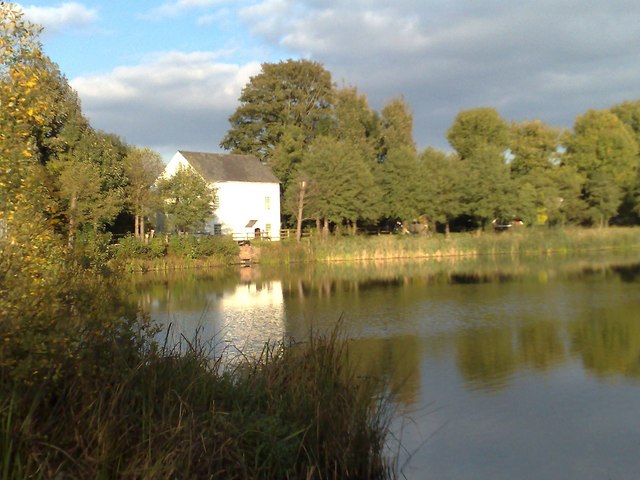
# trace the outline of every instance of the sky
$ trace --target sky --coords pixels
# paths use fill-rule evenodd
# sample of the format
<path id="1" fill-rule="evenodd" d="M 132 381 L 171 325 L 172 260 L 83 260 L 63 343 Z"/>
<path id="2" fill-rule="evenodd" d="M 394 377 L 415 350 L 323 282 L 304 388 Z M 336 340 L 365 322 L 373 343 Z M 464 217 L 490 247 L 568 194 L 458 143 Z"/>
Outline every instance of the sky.
<path id="1" fill-rule="evenodd" d="M 154 148 L 167 160 L 177 150 L 222 152 L 219 143 L 229 128 L 228 117 L 236 110 L 243 85 L 260 72 L 261 64 L 304 58 L 322 63 L 338 86 L 356 86 L 378 112 L 388 101 L 402 96 L 413 110 L 415 141 L 421 149 L 430 146 L 449 151 L 445 134 L 459 111 L 479 107 L 495 107 L 506 121 L 539 120 L 558 127 L 571 128 L 576 117 L 591 109 L 603 109 L 626 100 L 640 100 L 640 0 L 197 0 L 23 1 L 19 3 L 29 19 L 45 27 L 41 38 L 48 56 L 56 62 L 80 97 L 83 111 L 95 128 L 117 134 L 130 144 Z"/>

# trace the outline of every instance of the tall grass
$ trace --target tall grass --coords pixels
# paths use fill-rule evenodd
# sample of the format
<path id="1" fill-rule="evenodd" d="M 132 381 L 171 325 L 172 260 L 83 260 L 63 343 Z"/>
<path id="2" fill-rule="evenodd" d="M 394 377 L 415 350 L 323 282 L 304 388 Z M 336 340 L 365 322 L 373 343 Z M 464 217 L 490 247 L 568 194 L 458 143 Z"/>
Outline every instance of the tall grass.
<path id="1" fill-rule="evenodd" d="M 185 348 L 168 350 L 157 345 L 141 345 L 135 357 L 90 377 L 66 370 L 59 379 L 34 384 L 20 379 L 9 380 L 3 371 L 0 399 L 0 453 L 2 478 L 223 478 L 227 479 L 280 478 L 387 478 L 393 475 L 383 451 L 389 416 L 380 385 L 370 379 L 362 380 L 346 368 L 344 344 L 335 332 L 324 336 L 311 336 L 306 344 L 269 343 L 257 358 L 241 357 L 232 363 L 210 358 L 207 346 L 197 341 L 185 344 Z"/>
<path id="2" fill-rule="evenodd" d="M 604 249 L 623 249 L 640 248 L 640 228 L 619 228 L 601 229 L 571 228 L 562 229 L 525 228 L 499 233 L 492 232 L 459 233 L 448 236 L 437 234 L 431 237 L 394 235 L 372 236 L 331 237 L 324 241 L 319 238 L 304 239 L 300 245 L 289 241 L 274 246 L 266 245 L 261 249 L 261 263 L 270 264 L 284 264 L 299 261 L 343 261 L 416 258 L 473 257 L 492 255 L 541 255 L 575 253 Z"/>

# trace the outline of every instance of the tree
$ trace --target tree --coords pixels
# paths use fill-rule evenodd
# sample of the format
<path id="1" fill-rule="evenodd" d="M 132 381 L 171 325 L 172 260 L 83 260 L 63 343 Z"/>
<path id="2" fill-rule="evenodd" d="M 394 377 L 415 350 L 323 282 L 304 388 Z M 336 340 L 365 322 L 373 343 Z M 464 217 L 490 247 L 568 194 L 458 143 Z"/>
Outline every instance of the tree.
<path id="1" fill-rule="evenodd" d="M 459 113 L 447 133 L 447 138 L 460 157 L 460 170 L 459 174 L 461 202 L 466 213 L 476 218 L 482 228 L 493 218 L 512 218 L 515 214 L 513 188 L 510 179 L 508 167 L 505 162 L 505 155 L 508 144 L 509 132 L 507 124 L 493 108 L 477 108 Z"/>
<path id="2" fill-rule="evenodd" d="M 380 143 L 378 175 L 378 182 L 383 193 L 384 202 L 382 215 L 392 220 L 400 220 L 405 224 L 409 221 L 414 220 L 425 212 L 420 209 L 421 203 L 419 199 L 419 195 L 422 188 L 418 170 L 418 161 L 416 147 L 413 138 L 413 117 L 408 104 L 401 98 L 390 101 L 384 106 L 381 113 Z"/>
<path id="3" fill-rule="evenodd" d="M 382 149 L 381 156 L 384 158 L 388 151 L 397 148 L 406 148 L 411 149 L 415 154 L 416 150 L 415 142 L 413 136 L 413 115 L 409 106 L 403 98 L 397 98 L 392 100 L 383 107 L 381 114 L 381 125 Z"/>
<path id="4" fill-rule="evenodd" d="M 345 87 L 334 91 L 334 104 L 331 133 L 335 138 L 348 141 L 360 150 L 364 158 L 372 162 L 376 162 L 380 139 L 380 120 L 378 114 L 370 108 L 366 96 L 359 93 L 356 87 Z"/>
<path id="5" fill-rule="evenodd" d="M 486 151 L 489 146 L 500 154 L 504 153 L 508 146 L 509 132 L 507 124 L 493 108 L 482 107 L 459 112 L 447 133 L 447 138 L 450 144 L 458 153 L 463 160 L 467 159 L 480 150 Z"/>
<path id="6" fill-rule="evenodd" d="M 634 134 L 637 144 L 640 150 L 640 100 L 634 101 L 626 101 L 611 108 L 611 110 Z M 632 187 L 626 190 L 623 204 L 620 209 L 626 212 L 627 217 L 636 216 L 636 222 L 640 213 L 640 169 L 636 175 L 635 181 Z"/>
<path id="7" fill-rule="evenodd" d="M 422 187 L 418 199 L 420 203 L 419 210 L 425 214 L 434 221 L 445 225 L 445 234 L 449 236 L 451 220 L 462 213 L 459 176 L 460 168 L 460 159 L 454 154 L 448 155 L 429 146 L 419 157 L 419 169 L 418 176 Z"/>
<path id="8" fill-rule="evenodd" d="M 212 217 L 216 202 L 215 192 L 201 176 L 190 168 L 181 168 L 172 177 L 159 179 L 158 188 L 161 196 L 164 200 L 165 213 L 167 217 L 169 229 L 179 233 L 196 232 L 204 227 L 208 219 Z"/>
<path id="9" fill-rule="evenodd" d="M 640 145 L 640 100 L 634 101 L 626 101 L 614 106 L 610 109 L 612 113 L 616 115 L 625 125 L 629 127 L 634 134 L 637 143 Z"/>
<path id="10" fill-rule="evenodd" d="M 307 60 L 289 60 L 274 64 L 264 63 L 260 74 L 251 78 L 249 82 L 243 89 L 239 99 L 240 105 L 229 119 L 231 127 L 220 144 L 223 148 L 239 153 L 255 155 L 260 159 L 269 163 L 277 146 L 281 143 L 282 138 L 291 126 L 297 127 L 303 144 L 307 146 L 320 130 L 328 128 L 332 96 L 332 88 L 331 75 L 321 64 Z"/>
<path id="11" fill-rule="evenodd" d="M 322 223 L 323 235 L 327 236 L 330 221 L 337 224 L 347 223 L 353 230 L 360 219 L 371 220 L 377 218 L 379 193 L 371 170 L 359 150 L 350 142 L 326 136 L 316 138 L 309 147 L 301 164 L 296 186 L 301 185 L 305 180 L 304 211 L 305 218 L 315 218 L 318 224 Z M 290 194 L 294 203 L 300 192 L 295 188 Z"/>
<path id="12" fill-rule="evenodd" d="M 510 141 L 509 146 L 511 158 L 509 165 L 516 193 L 515 205 L 517 209 L 517 215 L 528 224 L 543 224 L 548 222 L 550 218 L 556 218 L 560 204 L 560 189 L 552 172 L 560 163 L 559 145 L 560 131 L 537 120 L 518 123 L 513 123 L 510 128 Z"/>
<path id="13" fill-rule="evenodd" d="M 606 226 L 615 214 L 626 191 L 634 186 L 639 165 L 638 145 L 631 130 L 613 113 L 603 110 L 591 110 L 576 119 L 573 134 L 567 136 L 565 142 L 567 151 L 564 160 L 565 164 L 572 166 L 584 177 L 582 195 L 587 207 L 584 213 L 584 221 L 595 225 Z"/>
<path id="14" fill-rule="evenodd" d="M 163 170 L 164 165 L 159 154 L 148 148 L 132 148 L 128 153 L 124 162 L 124 168 L 128 183 L 126 187 L 126 199 L 128 207 L 135 217 L 134 231 L 135 236 L 141 240 L 145 237 L 145 218 L 153 209 L 157 203 L 153 188 L 155 182 Z"/>

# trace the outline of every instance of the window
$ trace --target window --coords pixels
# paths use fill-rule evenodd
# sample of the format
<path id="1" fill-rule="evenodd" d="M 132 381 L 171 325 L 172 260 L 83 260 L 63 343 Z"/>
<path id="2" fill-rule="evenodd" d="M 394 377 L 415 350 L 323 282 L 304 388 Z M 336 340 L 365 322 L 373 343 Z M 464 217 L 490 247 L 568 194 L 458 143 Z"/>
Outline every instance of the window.
<path id="1" fill-rule="evenodd" d="M 214 224 L 214 235 L 222 235 L 222 224 Z"/>
<path id="2" fill-rule="evenodd" d="M 271 198 L 270 196 L 266 196 L 265 199 L 265 210 L 270 210 L 271 208 Z"/>
<path id="3" fill-rule="evenodd" d="M 267 223 L 265 226 L 265 229 L 267 237 L 270 237 L 271 235 L 271 224 Z"/>

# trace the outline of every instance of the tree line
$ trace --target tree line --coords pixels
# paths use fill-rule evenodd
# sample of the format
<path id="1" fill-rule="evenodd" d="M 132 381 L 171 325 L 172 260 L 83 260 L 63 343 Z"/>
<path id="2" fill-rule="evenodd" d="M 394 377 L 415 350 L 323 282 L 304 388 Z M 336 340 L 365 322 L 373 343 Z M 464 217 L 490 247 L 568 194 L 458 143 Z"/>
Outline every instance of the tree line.
<path id="1" fill-rule="evenodd" d="M 639 146 L 640 136 L 640 101 L 628 101 L 606 110 L 590 110 L 576 119 L 572 132 L 534 121 L 508 123 L 492 108 L 476 108 L 458 113 L 446 135 L 454 152 L 444 152 L 430 147 L 420 151 L 414 142 L 412 109 L 402 97 L 391 100 L 377 113 L 355 86 L 336 87 L 329 72 L 319 63 L 307 60 L 289 60 L 277 63 L 266 63 L 244 88 L 221 146 L 236 153 L 253 154 L 270 166 L 282 184 L 284 218 L 292 225 L 315 224 L 326 234 L 333 229 L 353 231 L 360 227 L 437 224 L 441 230 L 483 228 L 495 219 L 520 219 L 530 225 L 582 225 L 637 224 L 640 213 Z M 5 1 L 0 6 L 0 216 L 0 235 L 32 225 L 34 230 L 63 236 L 71 248 L 79 234 L 131 230 L 143 240 L 157 210 L 164 210 L 170 231 L 200 230 L 215 207 L 215 195 L 198 176 L 185 170 L 171 179 L 156 180 L 164 167 L 157 152 L 127 144 L 116 135 L 95 130 L 82 112 L 79 99 L 59 69 L 42 51 L 38 27 L 25 20 L 20 10 Z"/>
<path id="2" fill-rule="evenodd" d="M 262 64 L 262 71 L 251 79 L 242 91 L 236 111 L 230 117 L 230 128 L 219 145 L 236 153 L 252 154 L 271 166 L 282 185 L 284 214 L 299 227 L 303 221 L 312 221 L 327 234 L 331 227 L 354 230 L 359 226 L 429 223 L 443 230 L 484 228 L 492 221 L 518 219 L 529 225 L 582 225 L 637 224 L 640 212 L 639 142 L 640 138 L 640 101 L 628 101 L 604 110 L 590 110 L 577 118 L 571 131 L 550 126 L 538 120 L 508 123 L 494 108 L 484 107 L 461 111 L 446 134 L 453 152 L 443 152 L 431 147 L 419 151 L 414 140 L 411 108 L 403 98 L 392 99 L 377 113 L 368 104 L 367 98 L 354 87 L 338 87 L 332 82 L 330 73 L 319 63 L 307 59 Z"/>
<path id="3" fill-rule="evenodd" d="M 116 135 L 94 129 L 82 112 L 78 97 L 56 65 L 43 52 L 39 38 L 40 28 L 24 19 L 22 12 L 13 5 L 3 2 L 0 7 L 0 180 L 0 232 L 17 239 L 22 231 L 43 236 L 55 235 L 65 237 L 69 247 L 73 247 L 79 233 L 97 234 L 119 228 L 124 231 L 133 231 L 137 238 L 146 238 L 145 226 L 158 210 L 166 210 L 170 229 L 181 231 L 199 228 L 211 212 L 215 196 L 199 176 L 186 171 L 171 179 L 157 180 L 164 168 L 160 155 L 150 149 L 129 145 Z"/>

